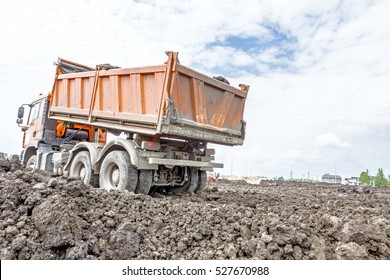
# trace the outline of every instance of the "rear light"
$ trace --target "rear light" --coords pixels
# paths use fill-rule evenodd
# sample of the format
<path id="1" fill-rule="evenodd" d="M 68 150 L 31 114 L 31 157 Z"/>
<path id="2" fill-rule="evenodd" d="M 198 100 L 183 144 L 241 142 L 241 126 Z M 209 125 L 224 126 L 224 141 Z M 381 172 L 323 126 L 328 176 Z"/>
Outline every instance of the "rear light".
<path id="1" fill-rule="evenodd" d="M 160 149 L 160 143 L 149 141 L 142 141 L 141 146 L 142 149 L 146 150 L 155 151 L 159 151 Z"/>
<path id="2" fill-rule="evenodd" d="M 214 148 L 212 149 L 208 149 L 204 150 L 204 156 L 208 156 L 215 155 L 215 149 Z"/>

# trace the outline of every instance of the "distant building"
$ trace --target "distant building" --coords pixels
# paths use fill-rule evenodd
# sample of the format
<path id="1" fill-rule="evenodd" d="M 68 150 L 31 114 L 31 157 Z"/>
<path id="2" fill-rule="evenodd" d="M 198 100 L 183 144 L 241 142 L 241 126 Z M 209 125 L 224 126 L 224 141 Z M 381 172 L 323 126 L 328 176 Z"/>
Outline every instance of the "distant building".
<path id="1" fill-rule="evenodd" d="M 342 177 L 338 175 L 336 175 L 324 174 L 322 177 L 322 182 L 327 183 L 341 184 L 342 182 Z"/>
<path id="2" fill-rule="evenodd" d="M 359 185 L 359 177 L 349 177 L 351 178 L 347 178 L 343 179 L 345 180 L 345 184 L 350 185 Z"/>

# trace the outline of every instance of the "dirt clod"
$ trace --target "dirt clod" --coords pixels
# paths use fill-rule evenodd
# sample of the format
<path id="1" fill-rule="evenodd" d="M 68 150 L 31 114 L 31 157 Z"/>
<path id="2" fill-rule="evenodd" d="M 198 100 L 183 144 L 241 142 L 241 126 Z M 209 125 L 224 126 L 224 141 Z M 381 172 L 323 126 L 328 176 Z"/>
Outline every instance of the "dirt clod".
<path id="1" fill-rule="evenodd" d="M 241 181 L 230 182 L 226 180 L 217 183 L 209 181 L 207 190 L 200 194 L 161 194 L 149 196 L 118 191 L 109 192 L 88 186 L 77 180 L 60 177 L 53 178 L 41 172 L 21 169 L 22 164 L 0 155 L 0 259 L 278 259 L 390 259 L 390 213 L 389 209 L 390 189 L 385 187 L 364 188 L 336 185 L 265 181 L 258 185 L 251 185 Z"/>

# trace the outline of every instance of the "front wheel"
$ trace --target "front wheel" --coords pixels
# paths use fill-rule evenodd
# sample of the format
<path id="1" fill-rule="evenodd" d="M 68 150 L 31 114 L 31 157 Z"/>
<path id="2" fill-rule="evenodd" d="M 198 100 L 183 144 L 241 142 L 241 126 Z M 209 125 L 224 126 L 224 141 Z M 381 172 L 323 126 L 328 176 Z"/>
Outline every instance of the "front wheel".
<path id="1" fill-rule="evenodd" d="M 109 190 L 115 189 L 118 190 L 127 190 L 133 192 L 135 192 L 137 186 L 138 178 L 138 172 L 135 166 L 131 164 L 130 155 L 125 151 L 112 151 L 105 157 L 102 163 L 100 170 L 100 180 L 99 178 L 100 187 Z"/>
<path id="2" fill-rule="evenodd" d="M 37 155 L 32 155 L 28 160 L 26 164 L 26 168 L 37 169 Z"/>

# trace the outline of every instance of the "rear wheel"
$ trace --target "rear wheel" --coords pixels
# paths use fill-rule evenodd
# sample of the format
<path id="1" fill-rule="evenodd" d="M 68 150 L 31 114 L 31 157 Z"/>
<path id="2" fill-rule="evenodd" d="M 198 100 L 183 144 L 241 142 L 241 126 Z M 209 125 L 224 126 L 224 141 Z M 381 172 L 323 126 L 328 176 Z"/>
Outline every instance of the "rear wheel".
<path id="1" fill-rule="evenodd" d="M 198 184 L 197 188 L 195 192 L 198 193 L 202 192 L 206 187 L 207 183 L 207 172 L 205 171 L 199 171 L 199 177 Z"/>
<path id="2" fill-rule="evenodd" d="M 138 183 L 136 190 L 136 193 L 149 194 L 150 191 L 153 183 L 153 171 L 151 170 L 140 170 L 139 174 Z"/>
<path id="3" fill-rule="evenodd" d="M 197 190 L 198 186 L 199 178 L 199 174 L 198 170 L 191 169 L 191 174 L 190 178 L 189 185 L 187 192 L 189 193 L 193 193 Z"/>
<path id="4" fill-rule="evenodd" d="M 36 167 L 37 161 L 37 155 L 32 155 L 28 160 L 26 164 L 26 168 L 37 169 L 37 165 Z"/>
<path id="5" fill-rule="evenodd" d="M 184 183 L 184 185 L 180 187 L 173 188 L 173 187 L 166 188 L 166 189 L 168 192 L 177 193 L 185 193 L 187 192 L 192 193 L 196 191 L 198 184 L 198 171 L 193 169 L 194 168 L 188 168 L 188 181 Z"/>
<path id="6" fill-rule="evenodd" d="M 138 172 L 135 166 L 131 164 L 130 155 L 125 151 L 112 151 L 105 157 L 102 163 L 100 170 L 100 180 L 99 178 L 100 187 L 109 190 L 113 189 L 120 190 L 127 190 L 133 192 L 136 190 L 138 179 Z"/>
<path id="7" fill-rule="evenodd" d="M 89 152 L 86 151 L 82 151 L 77 154 L 76 155 L 73 160 L 70 167 L 69 175 L 73 177 L 79 177 L 85 184 L 89 184 L 97 188 L 99 184 L 98 175 L 94 174 L 93 173 Z"/>

